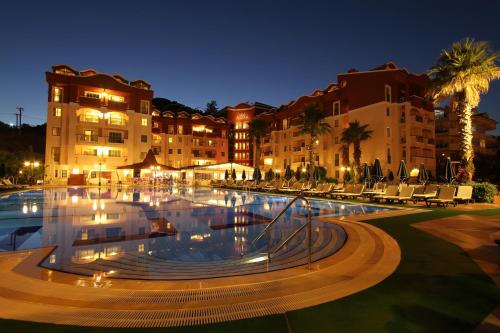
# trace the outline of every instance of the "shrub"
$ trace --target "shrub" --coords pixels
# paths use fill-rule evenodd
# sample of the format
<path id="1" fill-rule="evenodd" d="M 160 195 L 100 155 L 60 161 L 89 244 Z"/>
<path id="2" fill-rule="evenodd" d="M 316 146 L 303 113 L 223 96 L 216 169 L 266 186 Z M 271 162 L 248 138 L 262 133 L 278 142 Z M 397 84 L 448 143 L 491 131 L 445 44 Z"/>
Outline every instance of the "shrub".
<path id="1" fill-rule="evenodd" d="M 492 203 L 496 194 L 498 193 L 497 187 L 493 184 L 485 182 L 483 183 L 474 183 L 472 184 L 473 188 L 473 193 L 472 197 L 475 202 L 483 202 Z"/>

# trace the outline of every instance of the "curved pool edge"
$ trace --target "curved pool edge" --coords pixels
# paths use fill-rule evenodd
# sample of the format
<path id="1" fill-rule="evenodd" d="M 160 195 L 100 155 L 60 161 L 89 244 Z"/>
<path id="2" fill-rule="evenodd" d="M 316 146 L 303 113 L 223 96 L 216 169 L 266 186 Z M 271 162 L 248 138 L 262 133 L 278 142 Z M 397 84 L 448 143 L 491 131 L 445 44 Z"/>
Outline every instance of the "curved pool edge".
<path id="1" fill-rule="evenodd" d="M 36 266 L 49 248 L 16 252 L 0 256 L 0 317 L 28 321 L 87 326 L 123 327 L 179 326 L 212 323 L 282 313 L 335 300 L 368 288 L 380 282 L 393 273 L 400 261 L 401 251 L 396 241 L 380 229 L 365 223 L 325 218 L 341 225 L 347 232 L 347 241 L 341 249 L 333 255 L 315 262 L 310 272 L 303 266 L 265 273 L 232 277 L 215 278 L 206 280 L 172 281 L 153 281 L 106 279 L 98 286 L 94 285 L 91 278 L 52 271 Z"/>

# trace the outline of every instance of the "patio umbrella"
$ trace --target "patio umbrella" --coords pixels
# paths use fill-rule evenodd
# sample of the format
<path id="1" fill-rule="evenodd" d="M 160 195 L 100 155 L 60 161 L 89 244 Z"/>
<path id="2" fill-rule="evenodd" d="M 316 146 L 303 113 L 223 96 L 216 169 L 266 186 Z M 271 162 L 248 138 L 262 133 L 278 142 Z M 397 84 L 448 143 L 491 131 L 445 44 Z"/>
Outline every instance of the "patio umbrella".
<path id="1" fill-rule="evenodd" d="M 243 170 L 241 178 L 243 179 L 241 180 L 246 180 L 246 174 L 245 170 Z"/>
<path id="2" fill-rule="evenodd" d="M 270 170 L 266 173 L 266 180 L 268 181 L 272 181 L 274 176 L 272 169 L 268 169 Z"/>
<path id="3" fill-rule="evenodd" d="M 259 168 L 257 167 L 255 167 L 254 170 L 252 177 L 254 181 L 257 180 L 258 180 L 259 176 Z"/>
<path id="4" fill-rule="evenodd" d="M 285 172 L 284 177 L 287 181 L 290 181 L 293 176 L 292 171 L 290 165 L 287 165 Z"/>
<path id="5" fill-rule="evenodd" d="M 455 172 L 452 166 L 451 160 L 448 156 L 445 168 L 445 173 L 444 177 L 445 181 L 449 184 L 455 179 Z"/>
<path id="6" fill-rule="evenodd" d="M 300 180 L 302 175 L 301 174 L 301 169 L 299 165 L 296 170 L 294 175 L 297 181 L 299 181 Z"/>
<path id="7" fill-rule="evenodd" d="M 235 179 L 237 178 L 235 169 L 232 169 L 231 179 L 232 178 L 233 180 L 237 180 Z"/>
<path id="8" fill-rule="evenodd" d="M 229 178 L 229 173 L 227 169 L 225 171 L 225 177 L 224 175 L 225 180 L 228 180 Z"/>
<path id="9" fill-rule="evenodd" d="M 367 163 L 365 163 L 363 164 L 361 180 L 365 183 L 370 181 L 371 180 L 371 176 L 370 169 Z"/>
<path id="10" fill-rule="evenodd" d="M 381 165 L 380 160 L 377 158 L 374 163 L 373 168 L 373 177 L 377 182 L 381 181 L 384 177 L 384 176 Z"/>
<path id="11" fill-rule="evenodd" d="M 257 168 L 258 173 L 257 178 L 258 181 L 261 181 L 262 179 L 262 174 L 259 168 Z"/>
<path id="12" fill-rule="evenodd" d="M 344 183 L 349 183 L 351 179 L 351 177 L 350 172 L 346 170 L 344 173 L 343 178 L 344 176 Z"/>
<path id="13" fill-rule="evenodd" d="M 424 164 L 422 163 L 421 162 L 419 169 L 418 178 L 417 176 L 417 181 L 421 183 L 421 184 L 425 184 L 428 181 L 429 177 L 425 168 Z"/>
<path id="14" fill-rule="evenodd" d="M 401 161 L 398 168 L 397 176 L 399 179 L 399 181 L 404 183 L 409 177 L 408 176 L 408 172 L 406 166 L 406 164 L 404 160 L 401 160 Z"/>

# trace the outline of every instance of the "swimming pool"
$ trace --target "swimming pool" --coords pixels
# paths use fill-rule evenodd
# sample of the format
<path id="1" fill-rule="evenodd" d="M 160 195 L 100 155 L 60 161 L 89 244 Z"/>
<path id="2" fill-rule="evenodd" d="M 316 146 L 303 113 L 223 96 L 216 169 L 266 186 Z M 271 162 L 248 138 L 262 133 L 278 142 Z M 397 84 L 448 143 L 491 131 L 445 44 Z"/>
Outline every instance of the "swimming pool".
<path id="1" fill-rule="evenodd" d="M 252 245 L 252 241 L 265 227 L 293 198 L 240 191 L 200 188 L 143 189 L 61 188 L 28 191 L 6 196 L 0 199 L 0 250 L 7 251 L 44 247 L 54 247 L 53 251 L 39 264 L 45 268 L 83 275 L 103 274 L 109 277 L 139 279 L 193 279 L 240 275 L 264 272 L 297 266 L 307 263 L 306 231 L 302 232 L 273 257 L 271 261 L 267 261 L 267 238 L 263 237 Z M 313 243 L 312 260 L 318 260 L 339 251 L 348 236 L 338 224 L 321 222 L 317 217 L 338 216 L 378 212 L 390 209 L 385 207 L 337 202 L 312 200 L 312 235 Z M 298 227 L 306 222 L 307 211 L 303 203 L 296 202 L 270 230 L 269 242 L 273 249 Z"/>

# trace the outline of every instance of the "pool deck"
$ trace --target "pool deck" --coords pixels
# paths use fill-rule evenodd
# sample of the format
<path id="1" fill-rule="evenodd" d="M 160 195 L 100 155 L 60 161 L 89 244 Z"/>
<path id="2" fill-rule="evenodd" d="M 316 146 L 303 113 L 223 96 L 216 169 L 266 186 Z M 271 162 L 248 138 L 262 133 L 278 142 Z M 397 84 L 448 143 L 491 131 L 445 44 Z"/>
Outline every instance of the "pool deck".
<path id="1" fill-rule="evenodd" d="M 348 241 L 338 252 L 331 256 L 313 263 L 311 271 L 304 266 L 265 273 L 233 277 L 183 281 L 153 281 L 104 278 L 100 281 L 87 277 L 49 270 L 37 265 L 53 248 L 46 248 L 0 254 L 0 318 L 86 326 L 121 327 L 168 327 L 212 323 L 282 313 L 331 301 L 360 291 L 379 283 L 393 272 L 399 263 L 401 254 L 397 242 L 381 230 L 371 225 L 346 218 L 342 220 L 325 218 L 342 226 L 348 234 Z"/>

